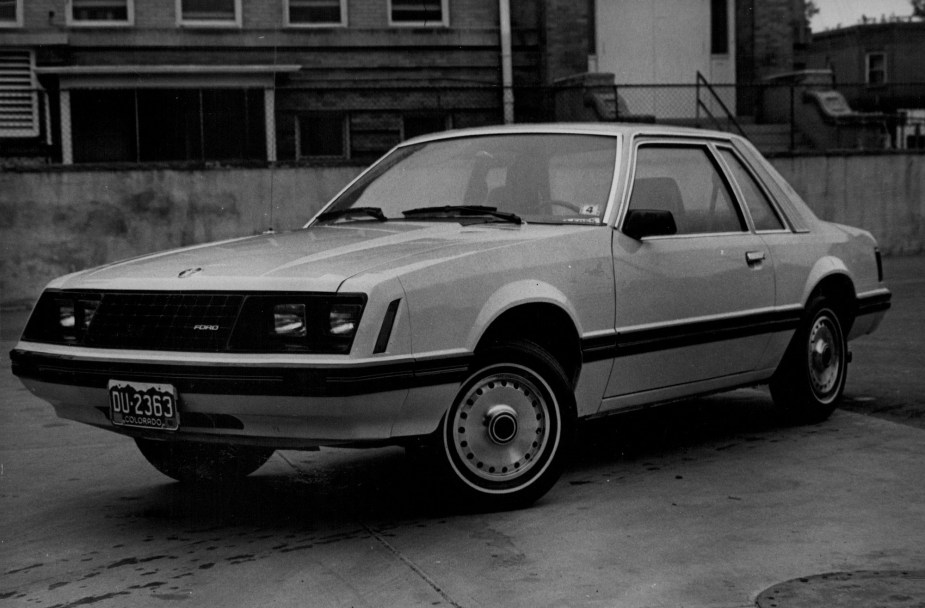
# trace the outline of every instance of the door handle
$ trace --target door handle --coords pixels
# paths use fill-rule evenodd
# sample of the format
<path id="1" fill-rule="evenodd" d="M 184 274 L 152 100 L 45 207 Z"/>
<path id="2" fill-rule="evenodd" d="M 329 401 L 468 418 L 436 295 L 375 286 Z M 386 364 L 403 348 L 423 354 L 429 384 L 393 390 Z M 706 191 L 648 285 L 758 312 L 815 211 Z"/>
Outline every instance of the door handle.
<path id="1" fill-rule="evenodd" d="M 762 263 L 766 258 L 766 253 L 762 251 L 747 251 L 746 254 L 746 261 L 749 266 L 753 266 Z"/>

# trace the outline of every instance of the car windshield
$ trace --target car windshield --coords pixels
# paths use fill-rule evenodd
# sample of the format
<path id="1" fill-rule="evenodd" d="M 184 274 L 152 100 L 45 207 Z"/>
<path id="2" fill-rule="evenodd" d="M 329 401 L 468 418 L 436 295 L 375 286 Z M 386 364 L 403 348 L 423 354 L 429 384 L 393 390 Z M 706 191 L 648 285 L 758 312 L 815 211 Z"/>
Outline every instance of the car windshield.
<path id="1" fill-rule="evenodd" d="M 371 221 L 369 213 L 348 213 L 349 208 L 379 209 L 388 220 L 419 221 L 443 220 L 488 221 L 505 221 L 492 213 L 475 214 L 471 209 L 479 207 L 516 216 L 529 223 L 601 223 L 612 185 L 615 166 L 617 142 L 616 137 L 576 134 L 510 134 L 440 140 L 401 147 L 393 151 L 338 197 L 319 219 L 342 221 Z"/>

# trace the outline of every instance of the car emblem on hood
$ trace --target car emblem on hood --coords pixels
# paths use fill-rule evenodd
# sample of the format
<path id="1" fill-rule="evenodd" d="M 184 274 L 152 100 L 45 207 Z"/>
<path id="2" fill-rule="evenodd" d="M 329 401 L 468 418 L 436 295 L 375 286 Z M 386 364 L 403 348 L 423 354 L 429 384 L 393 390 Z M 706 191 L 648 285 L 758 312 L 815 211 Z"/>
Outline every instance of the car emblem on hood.
<path id="1" fill-rule="evenodd" d="M 178 274 L 178 278 L 187 278 L 198 273 L 202 271 L 202 267 L 197 267 L 195 268 L 189 268 L 182 271 Z"/>

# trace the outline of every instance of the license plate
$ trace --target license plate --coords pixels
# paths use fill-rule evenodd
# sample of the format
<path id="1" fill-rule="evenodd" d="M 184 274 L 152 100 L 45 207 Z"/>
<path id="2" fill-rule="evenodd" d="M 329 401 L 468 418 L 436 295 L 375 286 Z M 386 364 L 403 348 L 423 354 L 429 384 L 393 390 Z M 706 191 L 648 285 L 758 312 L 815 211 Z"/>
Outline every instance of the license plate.
<path id="1" fill-rule="evenodd" d="M 108 384 L 109 396 L 110 419 L 115 425 L 149 429 L 176 431 L 179 426 L 179 417 L 176 388 L 172 385 L 110 380 Z"/>

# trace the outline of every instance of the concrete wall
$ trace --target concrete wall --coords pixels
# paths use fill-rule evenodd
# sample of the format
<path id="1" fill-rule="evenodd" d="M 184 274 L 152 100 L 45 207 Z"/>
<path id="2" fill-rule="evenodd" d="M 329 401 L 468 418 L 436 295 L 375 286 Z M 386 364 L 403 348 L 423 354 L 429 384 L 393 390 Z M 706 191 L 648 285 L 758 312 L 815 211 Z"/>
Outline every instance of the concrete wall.
<path id="1" fill-rule="evenodd" d="M 904 154 L 806 156 L 773 158 L 772 163 L 803 197 L 820 218 L 860 227 L 870 231 L 878 240 L 883 253 L 889 255 L 905 255 L 925 252 L 925 154 Z"/>
<path id="2" fill-rule="evenodd" d="M 0 172 L 0 304 L 7 305 L 33 300 L 47 281 L 58 275 L 139 254 L 213 240 L 258 233 L 271 226 L 278 231 L 299 227 L 362 169 L 356 166 L 271 169 L 221 168 L 198 170 L 58 170 L 27 172 Z M 876 235 L 885 254 L 908 254 L 925 252 L 925 156 L 912 154 L 778 157 L 772 161 L 821 217 L 866 228 Z"/>
<path id="3" fill-rule="evenodd" d="M 143 253 L 262 232 L 271 226 L 277 231 L 298 228 L 362 169 L 358 166 L 306 168 L 178 170 L 0 172 L 0 305 L 35 299 L 46 282 L 55 276 Z"/>

